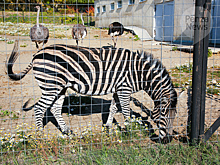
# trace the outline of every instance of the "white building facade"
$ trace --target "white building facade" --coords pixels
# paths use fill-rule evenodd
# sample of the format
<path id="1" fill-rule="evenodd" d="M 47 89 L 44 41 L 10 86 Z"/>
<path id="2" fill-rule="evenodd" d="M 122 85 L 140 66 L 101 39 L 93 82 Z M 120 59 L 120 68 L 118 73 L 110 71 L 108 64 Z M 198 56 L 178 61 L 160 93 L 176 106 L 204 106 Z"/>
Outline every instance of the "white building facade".
<path id="1" fill-rule="evenodd" d="M 185 43 L 192 44 L 194 35 L 194 26 L 195 0 L 122 0 L 95 0 L 95 14 L 96 18 L 95 23 L 96 27 L 108 27 L 109 24 L 116 21 L 121 23 L 125 26 L 135 26 L 146 30 L 151 37 L 155 40 L 160 41 L 165 41 L 177 43 Z M 220 43 L 220 29 L 217 27 L 220 27 L 220 0 L 212 0 L 212 16 L 211 27 L 213 27 L 210 32 L 210 41 L 213 43 Z"/>

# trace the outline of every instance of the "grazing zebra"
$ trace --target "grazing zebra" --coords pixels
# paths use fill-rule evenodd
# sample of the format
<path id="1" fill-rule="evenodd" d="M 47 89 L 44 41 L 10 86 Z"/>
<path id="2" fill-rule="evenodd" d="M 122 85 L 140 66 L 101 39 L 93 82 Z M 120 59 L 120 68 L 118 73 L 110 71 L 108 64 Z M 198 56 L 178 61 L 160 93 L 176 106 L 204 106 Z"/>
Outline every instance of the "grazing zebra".
<path id="1" fill-rule="evenodd" d="M 144 52 L 133 52 L 127 49 L 119 48 L 94 48 L 82 47 L 58 44 L 48 46 L 34 54 L 32 61 L 25 70 L 19 73 L 14 73 L 12 69 L 15 62 L 18 56 L 18 41 L 16 40 L 14 48 L 7 64 L 8 76 L 14 80 L 21 80 L 33 67 L 33 72 L 36 80 L 42 92 L 42 95 L 39 101 L 35 104 L 34 108 L 36 120 L 36 124 L 39 129 L 43 127 L 42 121 L 44 112 L 49 108 L 57 121 L 62 132 L 66 134 L 71 132 L 62 118 L 61 111 L 67 88 L 71 88 L 77 92 L 86 95 L 105 95 L 111 93 L 113 93 L 112 103 L 110 107 L 110 113 L 106 125 L 111 127 L 113 117 L 117 110 L 115 100 L 118 99 L 125 119 L 126 121 L 130 116 L 130 97 L 132 93 L 142 90 L 146 91 L 150 97 L 154 100 L 154 104 L 153 117 L 158 126 L 161 139 L 166 143 L 169 139 L 169 135 L 172 135 L 173 120 L 175 116 L 177 99 L 177 95 L 172 83 L 169 75 L 165 68 L 160 61 L 153 58 L 151 54 Z"/>

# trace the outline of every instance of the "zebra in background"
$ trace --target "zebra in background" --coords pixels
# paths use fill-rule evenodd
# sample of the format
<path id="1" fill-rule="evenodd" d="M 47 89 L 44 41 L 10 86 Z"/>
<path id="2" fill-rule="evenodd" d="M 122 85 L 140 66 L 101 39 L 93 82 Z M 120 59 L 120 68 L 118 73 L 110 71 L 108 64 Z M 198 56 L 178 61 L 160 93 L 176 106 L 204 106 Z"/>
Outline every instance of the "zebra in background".
<path id="1" fill-rule="evenodd" d="M 168 72 L 159 60 L 153 58 L 151 54 L 144 52 L 133 52 L 127 49 L 119 48 L 94 48 L 82 47 L 58 44 L 48 46 L 34 54 L 32 61 L 25 70 L 19 73 L 14 73 L 12 68 L 19 54 L 18 51 L 18 42 L 16 40 L 15 45 L 7 64 L 8 76 L 13 80 L 21 80 L 33 67 L 33 73 L 38 84 L 42 91 L 42 95 L 39 101 L 34 106 L 36 124 L 39 129 L 43 128 L 42 120 L 45 111 L 49 108 L 57 121 L 63 134 L 68 134 L 72 132 L 67 126 L 61 115 L 62 104 L 63 104 L 67 88 L 71 88 L 75 91 L 84 95 L 105 95 L 111 93 L 113 93 L 112 103 L 110 107 L 110 113 L 106 125 L 111 126 L 114 115 L 117 110 L 115 98 L 118 98 L 125 120 L 128 120 L 130 116 L 130 106 L 129 108 L 131 94 L 143 90 L 147 92 L 154 102 L 153 118 L 154 118 L 159 130 L 160 137 L 164 143 L 169 142 L 171 137 L 174 117 L 175 117 L 177 100 L 177 95 Z"/>

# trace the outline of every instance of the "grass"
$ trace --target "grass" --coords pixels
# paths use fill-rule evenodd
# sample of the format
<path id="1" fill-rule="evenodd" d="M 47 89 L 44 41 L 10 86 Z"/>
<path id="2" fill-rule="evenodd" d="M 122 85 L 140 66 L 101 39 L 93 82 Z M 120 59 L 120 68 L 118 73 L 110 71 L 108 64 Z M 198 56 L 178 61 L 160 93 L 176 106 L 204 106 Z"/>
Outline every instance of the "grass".
<path id="1" fill-rule="evenodd" d="M 212 56 L 212 52 L 211 49 L 208 49 L 208 57 L 211 57 Z"/>
<path id="2" fill-rule="evenodd" d="M 98 39 L 99 35 L 97 35 L 93 36 L 97 39 Z"/>
<path id="3" fill-rule="evenodd" d="M 0 34 L 2 35 L 19 36 L 29 36 L 30 30 L 30 29 L 33 25 L 34 24 L 18 23 L 19 24 L 9 22 L 5 23 L 0 22 L 0 27 L 3 27 L 1 28 L 0 29 Z M 54 26 L 51 24 L 46 24 L 43 26 L 45 26 L 49 29 L 50 37 L 50 38 L 54 37 L 55 38 L 61 38 L 59 39 L 66 38 L 72 38 L 72 36 L 71 35 L 66 33 L 69 29 L 71 27 L 65 26 L 57 26 L 55 29 Z M 9 43 L 7 44 L 11 44 L 15 41 L 10 41 L 10 40 L 6 38 L 0 37 L 0 41 L 6 41 Z"/>
<path id="4" fill-rule="evenodd" d="M 63 140 L 62 138 L 58 140 L 54 139 L 54 141 L 49 141 L 45 142 L 41 140 L 36 141 L 36 145 L 34 150 L 25 149 L 18 152 L 11 153 L 3 153 L 1 157 L 3 164 L 12 164 L 9 162 L 13 162 L 16 164 L 30 164 L 38 162 L 40 164 L 107 164 L 132 164 L 130 165 L 139 164 L 194 164 L 218 164 L 220 160 L 219 151 L 220 143 L 201 143 L 197 146 L 190 146 L 187 144 L 180 144 L 182 143 L 163 145 L 159 144 L 155 144 L 150 147 L 143 147 L 137 143 L 132 143 L 129 145 L 124 145 L 120 144 L 112 146 L 104 144 L 96 145 L 98 146 L 92 145 L 85 146 L 83 145 L 78 145 L 78 147 L 74 147 L 72 141 L 68 139 Z"/>
<path id="5" fill-rule="evenodd" d="M 12 119 L 16 119 L 19 117 L 15 114 L 17 113 L 15 113 L 11 111 L 11 112 L 8 110 L 1 110 L 1 107 L 0 109 L 0 118 L 9 117 Z"/>
<path id="6" fill-rule="evenodd" d="M 172 46 L 172 51 L 176 51 L 177 49 L 177 47 L 175 45 L 173 48 Z"/>
<path id="7" fill-rule="evenodd" d="M 1 151 L 0 160 L 1 164 L 30 164 L 38 162 L 40 164 L 58 164 L 62 163 L 67 164 L 218 164 L 220 158 L 219 154 L 220 142 L 216 143 L 201 143 L 197 146 L 192 146 L 182 143 L 178 140 L 174 140 L 169 144 L 165 145 L 151 141 L 149 138 L 151 135 L 149 130 L 142 120 L 133 116 L 126 125 L 126 129 L 120 130 L 118 126 L 113 124 L 113 128 L 107 131 L 106 127 L 93 126 L 89 122 L 88 126 L 81 127 L 79 132 L 76 128 L 73 135 L 67 136 L 46 128 L 41 131 L 36 131 L 35 125 L 29 125 L 25 123 L 16 126 L 16 127 L 7 133 L 4 128 L 0 128 L 0 147 Z M 91 101 L 86 98 L 84 99 L 88 102 Z M 80 100 L 75 99 L 76 102 Z"/>
<path id="8" fill-rule="evenodd" d="M 39 19 L 41 24 L 41 21 L 43 21 L 43 23 L 50 24 L 48 23 L 57 24 L 74 24 L 81 23 L 81 21 L 80 16 L 73 17 L 71 18 L 64 14 L 62 14 L 58 12 L 42 12 L 42 14 L 40 13 Z M 24 12 L 24 16 L 23 17 L 22 12 L 17 12 L 13 13 L 8 11 L 5 11 L 5 22 L 20 23 L 28 23 L 35 24 L 36 22 L 37 12 Z M 86 19 L 84 18 L 85 23 L 89 23 L 86 21 L 89 21 Z M 93 18 L 92 19 L 88 19 L 91 21 L 94 21 Z M 0 20 L 1 21 L 2 21 L 1 17 Z"/>
<path id="9" fill-rule="evenodd" d="M 29 45 L 25 43 L 23 44 L 21 44 L 20 47 L 27 47 Z"/>
<path id="10" fill-rule="evenodd" d="M 135 34 L 134 41 L 136 41 L 140 40 L 140 39 L 137 34 L 136 36 Z"/>
<path id="11" fill-rule="evenodd" d="M 141 40 L 140 39 L 137 34 L 136 36 L 135 34 L 134 39 L 133 37 L 129 37 L 129 39 L 133 39 L 135 41 Z"/>
<path id="12" fill-rule="evenodd" d="M 188 86 L 189 87 L 193 86 L 192 85 L 192 74 L 193 66 L 190 62 L 189 64 L 185 64 L 177 66 L 174 68 L 169 70 L 170 74 L 172 78 L 173 83 L 175 87 L 180 87 L 184 89 Z M 220 95 L 220 68 L 215 66 L 216 67 L 210 68 L 208 68 L 207 73 L 207 93 L 213 94 L 216 95 Z M 217 83 L 213 83 L 213 79 L 215 82 Z"/>
<path id="13" fill-rule="evenodd" d="M 11 41 L 7 41 L 7 44 L 13 44 L 14 42 L 14 40 L 9 40 Z"/>

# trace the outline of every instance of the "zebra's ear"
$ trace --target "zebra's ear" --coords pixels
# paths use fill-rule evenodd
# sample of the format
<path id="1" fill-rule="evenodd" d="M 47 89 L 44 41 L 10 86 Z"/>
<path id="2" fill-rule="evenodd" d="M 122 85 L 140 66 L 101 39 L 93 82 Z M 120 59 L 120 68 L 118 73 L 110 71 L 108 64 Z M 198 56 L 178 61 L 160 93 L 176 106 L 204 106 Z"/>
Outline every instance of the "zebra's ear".
<path id="1" fill-rule="evenodd" d="M 137 52 L 139 56 L 140 54 L 140 53 L 138 49 Z"/>

